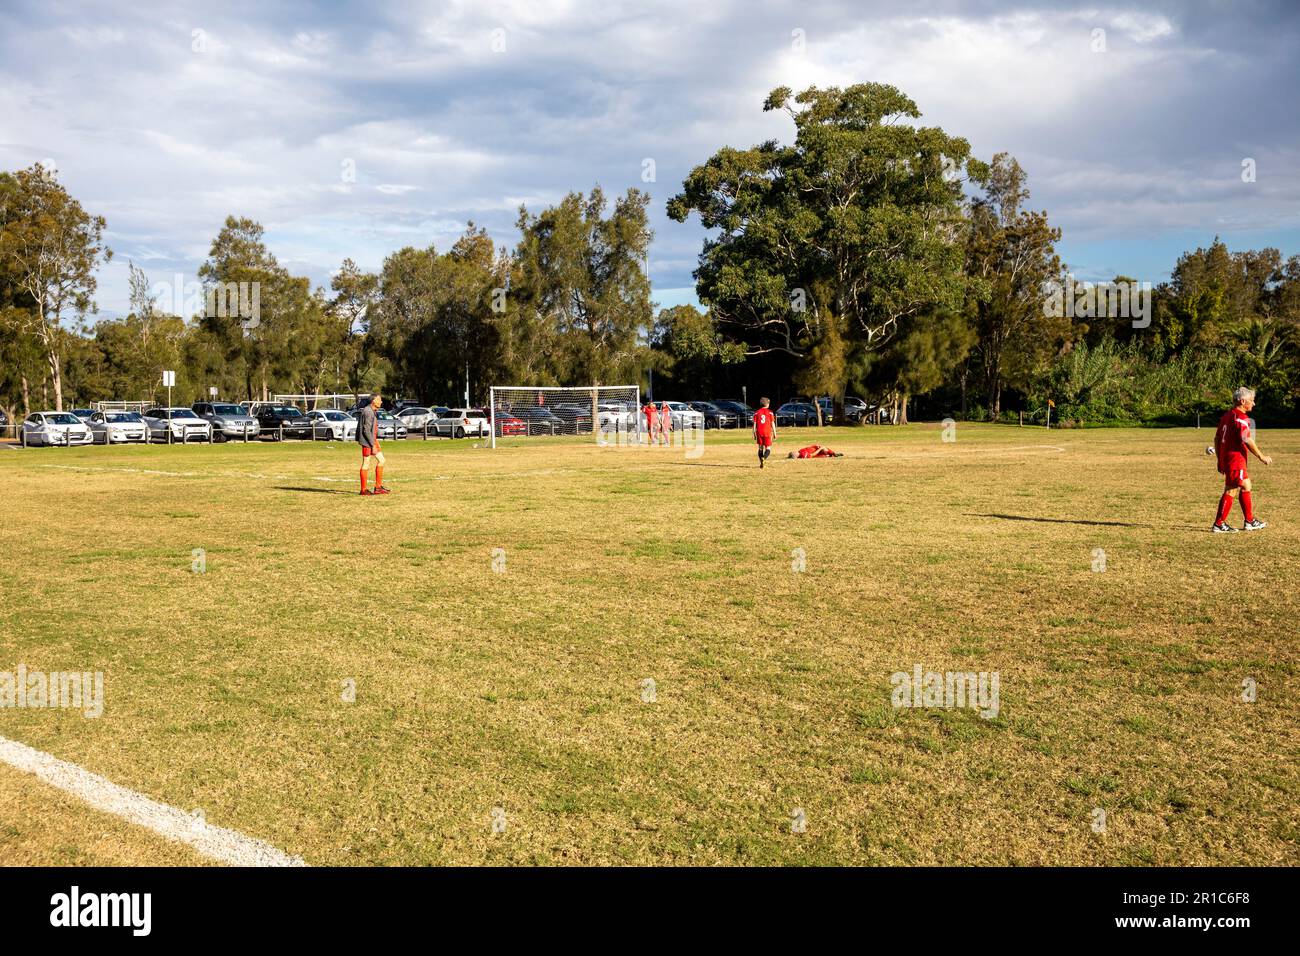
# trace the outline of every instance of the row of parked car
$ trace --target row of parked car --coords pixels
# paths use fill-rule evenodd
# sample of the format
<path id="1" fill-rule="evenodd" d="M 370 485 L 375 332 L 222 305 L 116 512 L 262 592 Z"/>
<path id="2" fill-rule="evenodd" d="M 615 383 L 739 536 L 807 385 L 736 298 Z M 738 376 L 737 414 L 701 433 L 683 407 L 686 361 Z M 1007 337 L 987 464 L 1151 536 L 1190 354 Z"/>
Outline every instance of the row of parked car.
<path id="1" fill-rule="evenodd" d="M 314 410 L 305 412 L 295 406 L 273 403 L 234 403 L 201 402 L 189 407 L 157 407 L 142 411 L 75 409 L 66 412 L 46 411 L 30 413 L 23 422 L 20 437 L 26 445 L 74 445 L 161 442 L 169 443 L 301 439 L 353 441 L 358 427 L 356 411 Z M 420 408 L 406 417 L 382 410 L 377 413 L 379 439 L 404 439 L 414 431 L 432 436 L 463 437 L 470 434 L 488 435 L 490 429 L 480 409 Z"/>
<path id="2" fill-rule="evenodd" d="M 74 445 L 140 442 L 211 442 L 290 439 L 354 441 L 361 401 L 346 411 L 332 409 L 304 411 L 292 405 L 264 402 L 227 403 L 199 402 L 189 407 L 156 407 L 144 411 L 76 409 L 66 412 L 46 411 L 29 414 L 22 424 L 21 439 L 27 445 Z M 554 405 L 508 405 L 497 408 L 494 416 L 483 408 L 454 408 L 395 401 L 377 412 L 379 439 L 401 439 L 413 434 L 457 438 L 491 436 L 494 423 L 497 436 L 560 435 L 644 428 L 643 411 L 629 402 L 599 402 L 594 411 L 590 403 L 561 403 Z M 741 401 L 719 400 L 683 402 L 656 402 L 657 409 L 667 404 L 674 430 L 751 428 L 755 410 Z M 814 402 L 797 400 L 780 405 L 775 412 L 778 427 L 817 425 L 819 405 L 823 424 L 835 421 L 830 399 L 819 399 Z M 876 410 L 860 399 L 845 399 L 844 420 L 854 423 L 863 421 Z"/>

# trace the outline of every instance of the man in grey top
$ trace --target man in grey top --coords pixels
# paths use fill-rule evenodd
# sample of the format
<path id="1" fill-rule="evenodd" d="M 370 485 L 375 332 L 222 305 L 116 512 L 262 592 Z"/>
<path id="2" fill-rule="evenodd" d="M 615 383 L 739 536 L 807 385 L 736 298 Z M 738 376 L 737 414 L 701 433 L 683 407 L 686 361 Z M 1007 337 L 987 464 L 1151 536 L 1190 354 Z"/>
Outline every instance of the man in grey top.
<path id="1" fill-rule="evenodd" d="M 377 413 L 382 403 L 381 393 L 374 393 L 371 397 L 370 403 L 359 410 L 356 440 L 361 445 L 360 494 L 366 496 L 385 494 L 391 493 L 382 483 L 385 458 L 379 447 L 378 436 L 378 418 Z M 372 458 L 375 465 L 375 486 L 373 491 L 367 489 L 367 465 Z"/>

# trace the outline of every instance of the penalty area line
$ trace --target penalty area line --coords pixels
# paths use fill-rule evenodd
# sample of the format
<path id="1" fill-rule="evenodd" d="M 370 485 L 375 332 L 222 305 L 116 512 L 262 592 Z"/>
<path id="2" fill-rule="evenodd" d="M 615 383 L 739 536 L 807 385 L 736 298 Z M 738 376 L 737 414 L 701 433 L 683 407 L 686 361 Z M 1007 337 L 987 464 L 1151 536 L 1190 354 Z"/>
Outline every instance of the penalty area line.
<path id="1" fill-rule="evenodd" d="M 188 845 L 205 857 L 233 866 L 298 867 L 306 865 L 301 858 L 288 855 L 270 844 L 229 829 L 209 825 L 202 817 L 154 800 L 71 763 L 0 735 L 0 762 L 29 774 L 93 807 L 143 827 L 169 840 Z"/>

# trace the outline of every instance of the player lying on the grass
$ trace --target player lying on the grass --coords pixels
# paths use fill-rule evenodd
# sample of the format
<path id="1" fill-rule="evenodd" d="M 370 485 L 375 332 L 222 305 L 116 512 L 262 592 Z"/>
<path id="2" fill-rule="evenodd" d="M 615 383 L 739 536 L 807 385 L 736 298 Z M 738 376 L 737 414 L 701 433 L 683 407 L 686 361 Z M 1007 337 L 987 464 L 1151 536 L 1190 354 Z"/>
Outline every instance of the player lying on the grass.
<path id="1" fill-rule="evenodd" d="M 765 461 L 770 456 L 771 448 L 776 436 L 776 428 L 775 417 L 770 408 L 770 400 L 765 397 L 760 399 L 760 408 L 755 411 L 753 418 L 753 432 L 758 448 L 758 456 L 761 469 L 765 466 Z"/>
<path id="2" fill-rule="evenodd" d="M 843 453 L 835 451 L 829 447 L 818 444 L 813 444 L 789 453 L 787 457 L 791 459 L 797 458 L 800 459 L 843 457 Z"/>
<path id="3" fill-rule="evenodd" d="M 1266 528 L 1266 523 L 1253 517 L 1252 484 L 1247 472 L 1248 450 L 1266 465 L 1272 464 L 1272 457 L 1261 453 L 1251 433 L 1251 426 L 1248 414 L 1255 406 L 1255 391 L 1241 386 L 1233 392 L 1234 406 L 1223 415 L 1216 430 L 1214 448 L 1218 462 L 1218 471 L 1225 476 L 1224 489 L 1212 531 L 1216 533 L 1232 533 L 1238 530 L 1226 523 L 1232 509 L 1233 497 L 1239 490 L 1245 524 L 1242 530 L 1250 531 Z"/>
<path id="4" fill-rule="evenodd" d="M 374 393 L 370 402 L 358 412 L 358 426 L 355 439 L 361 445 L 360 494 L 366 496 L 391 493 L 382 483 L 385 458 L 379 446 L 378 435 L 378 411 L 382 403 L 381 393 Z M 373 491 L 367 489 L 367 469 L 370 461 L 374 461 L 375 473 L 375 487 Z"/>

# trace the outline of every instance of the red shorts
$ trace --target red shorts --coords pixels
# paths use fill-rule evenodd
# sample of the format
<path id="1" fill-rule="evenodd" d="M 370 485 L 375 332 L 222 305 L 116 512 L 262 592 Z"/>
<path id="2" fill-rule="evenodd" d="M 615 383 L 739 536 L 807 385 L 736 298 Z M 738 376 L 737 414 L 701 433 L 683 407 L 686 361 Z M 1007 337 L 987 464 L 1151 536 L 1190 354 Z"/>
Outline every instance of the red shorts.
<path id="1" fill-rule="evenodd" d="M 758 445 L 765 447 L 770 447 L 773 442 L 773 436 L 770 434 L 760 434 L 755 437 Z"/>
<path id="2" fill-rule="evenodd" d="M 361 446 L 361 457 L 364 459 L 379 452 L 379 447 L 377 443 L 373 448 L 365 446 Z"/>
<path id="3" fill-rule="evenodd" d="M 1249 478 L 1246 468 L 1231 468 L 1225 472 L 1225 490 L 1233 489 L 1242 487 L 1244 481 Z"/>

